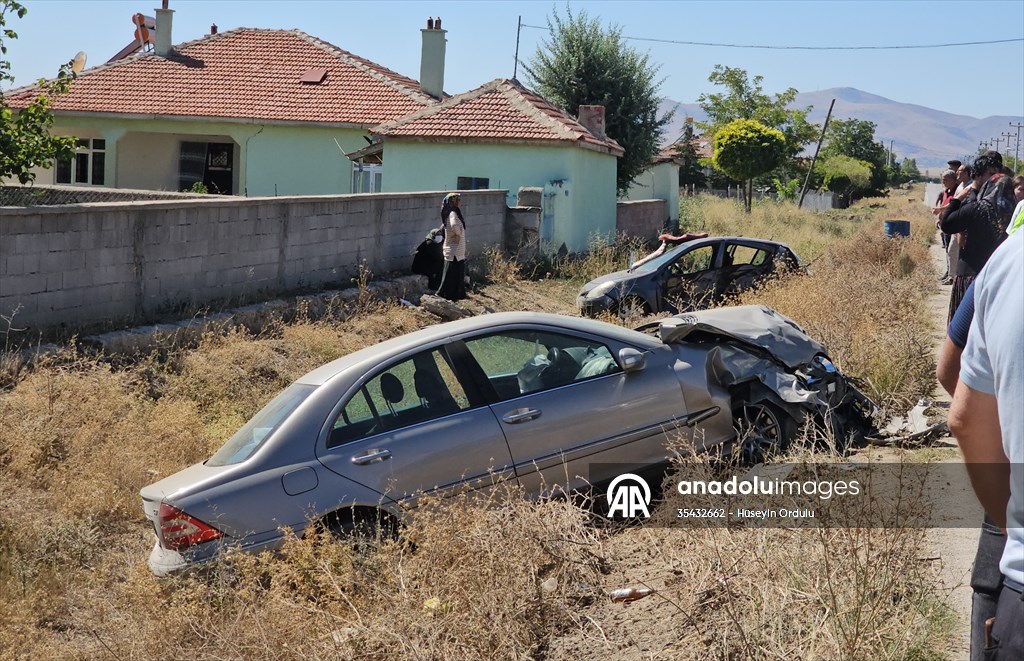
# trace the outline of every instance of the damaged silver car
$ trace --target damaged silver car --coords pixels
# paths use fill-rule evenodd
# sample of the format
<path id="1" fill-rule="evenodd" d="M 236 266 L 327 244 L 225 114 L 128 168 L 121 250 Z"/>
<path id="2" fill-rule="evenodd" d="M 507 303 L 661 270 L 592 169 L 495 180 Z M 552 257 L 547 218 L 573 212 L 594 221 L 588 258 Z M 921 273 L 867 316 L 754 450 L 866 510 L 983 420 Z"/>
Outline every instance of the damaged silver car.
<path id="1" fill-rule="evenodd" d="M 728 448 L 752 458 L 788 443 L 804 418 L 862 424 L 866 399 L 830 364 L 824 349 L 790 320 L 765 307 L 745 306 L 670 317 L 639 331 L 589 319 L 527 312 L 489 314 L 434 326 L 354 352 L 306 374 L 278 395 L 210 458 L 142 489 L 142 507 L 157 537 L 148 563 L 154 574 L 163 575 L 212 560 L 226 546 L 252 552 L 282 545 L 285 527 L 299 533 L 316 524 L 344 533 L 372 523 L 394 526 L 408 518 L 424 495 L 443 497 L 511 483 L 536 496 L 581 488 L 615 476 L 599 474 L 601 465 L 657 466 L 669 460 L 671 443 L 691 443 L 698 451 Z"/>

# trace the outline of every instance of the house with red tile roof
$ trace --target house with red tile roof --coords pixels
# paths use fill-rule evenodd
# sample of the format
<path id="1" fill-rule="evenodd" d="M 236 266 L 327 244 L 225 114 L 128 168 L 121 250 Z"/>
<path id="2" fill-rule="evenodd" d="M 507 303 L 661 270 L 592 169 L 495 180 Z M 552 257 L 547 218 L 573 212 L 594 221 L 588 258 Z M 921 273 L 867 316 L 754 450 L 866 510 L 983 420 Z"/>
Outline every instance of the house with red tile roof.
<path id="1" fill-rule="evenodd" d="M 424 66 L 441 67 L 424 78 L 435 82 L 435 89 L 297 30 L 237 28 L 171 47 L 171 9 L 157 9 L 155 48 L 82 71 L 66 93 L 54 99 L 55 133 L 78 137 L 78 149 L 74 159 L 37 174 L 37 184 L 62 183 L 156 190 L 187 190 L 200 181 L 212 192 L 252 196 L 275 195 L 339 194 L 370 191 L 380 182 L 379 166 L 353 164 L 344 154 L 366 144 L 366 129 L 436 104 L 443 96 L 444 30 L 424 30 Z M 40 91 L 29 86 L 4 93 L 8 104 L 15 111 L 26 106 Z"/>
<path id="2" fill-rule="evenodd" d="M 383 192 L 501 188 L 509 191 L 509 206 L 513 206 L 520 187 L 543 187 L 543 209 L 540 236 L 543 246 L 554 252 L 564 245 L 568 251 L 583 250 L 594 235 L 613 236 L 616 225 L 616 164 L 624 149 L 604 132 L 604 108 L 599 106 L 581 107 L 581 118 L 573 118 L 514 79 L 499 79 L 370 129 L 374 143 L 348 155 L 356 162 L 367 157 L 381 158 L 385 168 Z"/>

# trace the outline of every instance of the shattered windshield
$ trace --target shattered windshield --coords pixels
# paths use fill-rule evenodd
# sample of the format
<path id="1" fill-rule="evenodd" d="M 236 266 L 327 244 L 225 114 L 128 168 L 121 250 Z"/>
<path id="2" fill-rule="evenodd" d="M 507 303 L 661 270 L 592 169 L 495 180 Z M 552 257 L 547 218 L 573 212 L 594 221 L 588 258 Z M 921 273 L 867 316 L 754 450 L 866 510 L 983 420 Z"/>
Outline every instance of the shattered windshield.
<path id="1" fill-rule="evenodd" d="M 663 255 L 630 269 L 630 273 L 645 274 L 649 274 L 658 270 L 664 266 L 673 262 L 683 253 L 693 246 L 684 244 L 668 250 Z"/>

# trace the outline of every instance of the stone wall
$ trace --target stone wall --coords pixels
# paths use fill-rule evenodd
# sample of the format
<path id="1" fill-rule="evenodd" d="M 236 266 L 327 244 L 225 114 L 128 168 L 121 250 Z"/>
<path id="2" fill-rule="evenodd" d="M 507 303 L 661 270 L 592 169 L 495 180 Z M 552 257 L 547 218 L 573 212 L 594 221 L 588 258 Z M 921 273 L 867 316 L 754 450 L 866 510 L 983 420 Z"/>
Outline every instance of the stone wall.
<path id="1" fill-rule="evenodd" d="M 201 194 L 164 191 L 113 189 L 98 187 L 69 186 L 53 185 L 49 186 L 0 186 L 0 207 L 13 206 L 41 206 L 75 204 L 98 202 L 130 201 L 207 198 Z"/>
<path id="2" fill-rule="evenodd" d="M 154 320 L 169 312 L 201 304 L 258 300 L 306 288 L 348 286 L 363 260 L 372 273 L 408 272 L 412 252 L 431 228 L 439 225 L 439 203 L 444 193 L 399 193 L 391 194 L 262 198 L 211 197 L 157 201 L 109 202 L 46 206 L 0 208 L 0 316 L 15 314 L 14 326 L 41 330 L 63 325 L 79 328 L 111 327 Z M 470 254 L 478 255 L 489 245 L 502 245 L 506 213 L 505 190 L 463 192 Z"/>

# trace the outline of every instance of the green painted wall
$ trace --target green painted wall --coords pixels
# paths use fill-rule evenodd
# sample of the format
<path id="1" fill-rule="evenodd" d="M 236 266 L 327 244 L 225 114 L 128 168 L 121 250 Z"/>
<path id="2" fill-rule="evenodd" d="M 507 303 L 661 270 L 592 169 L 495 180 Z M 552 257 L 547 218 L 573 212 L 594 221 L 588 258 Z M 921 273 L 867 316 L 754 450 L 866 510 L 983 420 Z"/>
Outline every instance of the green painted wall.
<path id="1" fill-rule="evenodd" d="M 638 201 L 650 199 L 665 199 L 672 221 L 678 221 L 679 195 L 678 174 L 679 166 L 673 163 L 659 163 L 636 178 L 621 201 Z"/>
<path id="2" fill-rule="evenodd" d="M 616 157 L 571 146 L 549 146 L 506 144 L 445 144 L 409 142 L 390 139 L 385 141 L 382 188 L 384 192 L 456 190 L 458 177 L 489 178 L 489 188 L 508 190 L 507 205 L 515 207 L 517 190 L 522 187 L 546 187 L 545 210 L 541 238 L 550 237 L 546 250 L 556 250 L 564 243 L 570 252 L 585 249 L 592 235 L 611 236 L 615 232 L 616 212 L 615 179 Z M 558 200 L 551 196 L 557 188 Z M 563 182 L 553 187 L 551 182 Z"/>
<path id="3" fill-rule="evenodd" d="M 284 195 L 345 194 L 351 193 L 352 175 L 352 163 L 341 151 L 350 152 L 367 145 L 361 136 L 366 134 L 363 130 L 268 126 L 263 132 L 250 138 L 248 149 L 248 192 L 249 196 Z"/>
<path id="4" fill-rule="evenodd" d="M 352 151 L 365 146 L 365 131 L 357 129 L 245 124 L 202 121 L 179 121 L 67 116 L 58 115 L 54 130 L 55 134 L 106 139 L 105 187 L 177 190 L 180 143 L 189 141 L 234 142 L 234 186 L 235 194 L 253 196 L 332 194 L 351 193 L 352 164 L 341 151 Z M 56 171 L 39 169 L 36 181 L 41 184 L 52 184 Z"/>

